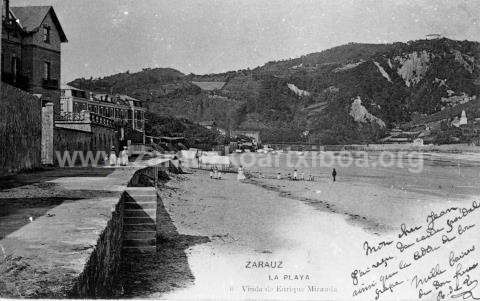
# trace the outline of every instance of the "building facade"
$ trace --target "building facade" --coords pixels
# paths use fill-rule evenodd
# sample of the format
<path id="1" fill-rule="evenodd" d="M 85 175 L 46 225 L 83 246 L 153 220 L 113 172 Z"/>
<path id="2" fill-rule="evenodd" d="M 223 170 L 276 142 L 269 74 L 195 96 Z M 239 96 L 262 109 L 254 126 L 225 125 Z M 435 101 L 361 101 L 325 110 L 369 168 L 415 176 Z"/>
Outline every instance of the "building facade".
<path id="1" fill-rule="evenodd" d="M 144 133 L 145 123 L 145 110 L 140 100 L 124 95 L 112 95 L 104 93 L 96 93 L 83 90 L 68 86 L 64 86 L 61 90 L 61 96 L 60 105 L 61 109 L 60 115 L 62 119 L 75 118 L 79 116 L 83 116 L 87 113 L 110 119 L 121 128 L 127 127 L 132 130 L 139 133 Z"/>
<path id="2" fill-rule="evenodd" d="M 53 102 L 55 112 L 59 112 L 60 106 L 61 56 L 61 44 L 68 41 L 53 7 L 49 6 L 10 7 L 10 0 L 3 0 L 2 15 L 2 38 L 1 75 L 2 81 L 40 97 L 43 103 Z"/>

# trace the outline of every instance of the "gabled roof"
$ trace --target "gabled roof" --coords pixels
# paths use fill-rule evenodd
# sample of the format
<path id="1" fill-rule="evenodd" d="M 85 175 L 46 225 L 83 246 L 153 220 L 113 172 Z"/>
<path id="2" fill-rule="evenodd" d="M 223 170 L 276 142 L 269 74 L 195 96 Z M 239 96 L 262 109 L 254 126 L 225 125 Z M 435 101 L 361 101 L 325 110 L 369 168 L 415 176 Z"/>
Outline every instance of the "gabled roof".
<path id="1" fill-rule="evenodd" d="M 19 19 L 19 22 L 23 29 L 28 32 L 32 32 L 38 30 L 41 25 L 48 14 L 50 13 L 53 21 L 59 33 L 61 42 L 68 42 L 68 41 L 62 27 L 54 10 L 52 6 L 27 6 L 25 7 L 11 7 L 10 9 L 15 17 Z"/>

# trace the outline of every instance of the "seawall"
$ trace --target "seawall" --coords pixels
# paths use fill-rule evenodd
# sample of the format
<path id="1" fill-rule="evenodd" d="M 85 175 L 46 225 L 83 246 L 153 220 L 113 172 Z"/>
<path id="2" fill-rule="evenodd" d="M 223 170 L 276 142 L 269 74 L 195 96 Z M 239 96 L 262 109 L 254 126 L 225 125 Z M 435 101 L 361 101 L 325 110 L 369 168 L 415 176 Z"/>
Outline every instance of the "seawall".
<path id="1" fill-rule="evenodd" d="M 115 296 L 120 294 L 122 289 L 121 276 L 122 251 L 124 236 L 124 204 L 125 192 L 124 192 L 111 215 L 110 219 L 98 240 L 95 248 L 90 255 L 89 259 L 84 268 L 83 272 L 76 279 L 73 286 L 68 293 L 68 297 L 74 297 L 83 298 L 87 297 L 103 298 Z"/>
<path id="2" fill-rule="evenodd" d="M 73 191 L 86 190 L 98 197 L 76 200 L 67 200 L 48 211 L 42 216 L 13 232 L 0 241 L 0 297 L 52 298 L 105 298 L 118 296 L 122 292 L 121 273 L 124 239 L 124 202 L 128 196 L 126 190 L 128 186 L 136 186 L 135 179 L 141 178 L 145 173 L 150 179 L 154 170 L 162 170 L 162 168 L 140 166 L 118 169 L 99 169 L 99 174 L 85 177 L 81 168 L 78 176 L 62 177 L 47 182 L 60 186 L 64 189 Z M 167 161 L 157 161 L 152 163 L 167 167 L 171 164 Z M 106 170 L 111 173 L 105 175 Z"/>

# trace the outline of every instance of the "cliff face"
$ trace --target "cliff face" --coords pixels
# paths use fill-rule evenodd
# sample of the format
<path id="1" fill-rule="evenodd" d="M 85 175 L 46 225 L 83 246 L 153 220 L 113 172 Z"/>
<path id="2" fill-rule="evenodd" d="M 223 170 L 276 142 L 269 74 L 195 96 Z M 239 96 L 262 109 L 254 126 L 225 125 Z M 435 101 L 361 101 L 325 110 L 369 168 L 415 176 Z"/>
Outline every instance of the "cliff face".
<path id="1" fill-rule="evenodd" d="M 116 81 L 108 84 L 109 78 L 90 80 L 79 79 L 69 84 L 83 88 L 102 88 L 129 94 L 146 101 L 151 111 L 185 117 L 197 121 L 213 119 L 223 127 L 243 127 L 275 130 L 288 129 L 300 133 L 306 130 L 319 142 L 350 143 L 372 141 L 381 136 L 383 131 L 397 124 L 410 121 L 413 115 L 423 114 L 430 115 L 452 107 L 472 101 L 480 91 L 480 43 L 439 39 L 413 41 L 406 43 L 382 44 L 349 44 L 289 60 L 270 62 L 263 66 L 252 69 L 205 75 L 185 75 L 170 69 L 153 69 L 133 74 L 116 75 Z M 191 82 L 226 82 L 219 89 L 205 90 Z"/>

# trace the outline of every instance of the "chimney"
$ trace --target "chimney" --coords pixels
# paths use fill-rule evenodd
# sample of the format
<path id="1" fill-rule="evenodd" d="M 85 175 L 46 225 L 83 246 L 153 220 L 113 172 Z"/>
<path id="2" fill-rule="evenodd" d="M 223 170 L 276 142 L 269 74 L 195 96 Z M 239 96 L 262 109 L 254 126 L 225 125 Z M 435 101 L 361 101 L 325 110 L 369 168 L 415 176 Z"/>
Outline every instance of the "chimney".
<path id="1" fill-rule="evenodd" d="M 5 10 L 6 14 L 5 17 L 8 22 L 8 20 L 10 15 L 9 12 L 10 12 L 9 9 L 10 8 L 9 4 L 9 0 L 4 0 Z"/>

